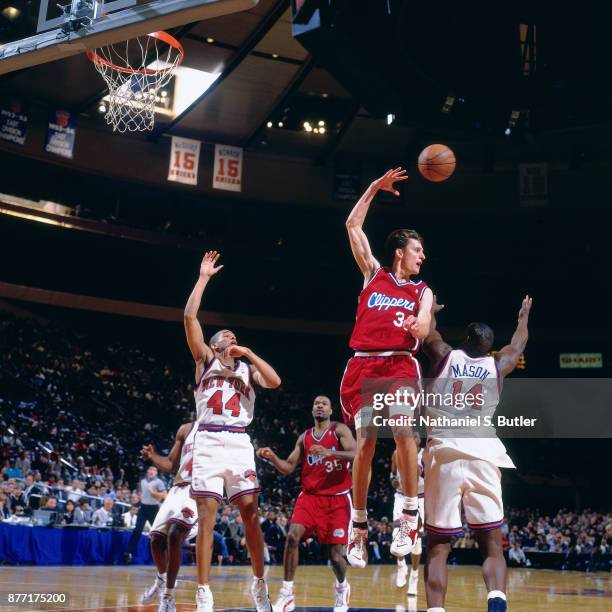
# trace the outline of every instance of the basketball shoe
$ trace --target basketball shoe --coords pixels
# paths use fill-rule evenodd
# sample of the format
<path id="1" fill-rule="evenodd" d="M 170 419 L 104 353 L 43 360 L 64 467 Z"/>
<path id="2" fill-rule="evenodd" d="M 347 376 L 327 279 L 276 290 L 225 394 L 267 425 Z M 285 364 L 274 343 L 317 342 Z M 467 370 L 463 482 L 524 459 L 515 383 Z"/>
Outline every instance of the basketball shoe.
<path id="1" fill-rule="evenodd" d="M 175 599 L 173 594 L 164 593 L 161 598 L 160 603 L 158 608 L 158 612 L 176 612 Z"/>
<path id="2" fill-rule="evenodd" d="M 155 599 L 161 596 L 165 588 L 166 582 L 165 573 L 163 576 L 156 572 L 156 575 L 154 583 L 145 589 L 139 600 L 140 604 L 147 604 L 151 602 Z"/>
<path id="3" fill-rule="evenodd" d="M 196 592 L 196 612 L 213 612 L 213 608 L 214 604 L 213 595 L 209 587 L 205 586 L 206 587 L 199 587 Z"/>
<path id="4" fill-rule="evenodd" d="M 411 569 L 410 572 L 408 583 L 407 595 L 413 597 L 417 596 L 418 583 L 419 571 Z"/>
<path id="5" fill-rule="evenodd" d="M 488 599 L 488 612 L 507 612 L 507 601 L 499 597 L 496 597 Z"/>
<path id="6" fill-rule="evenodd" d="M 349 607 L 350 593 L 350 585 L 345 577 L 344 583 L 341 586 L 336 580 L 335 589 L 335 600 L 333 612 L 348 612 Z"/>
<path id="7" fill-rule="evenodd" d="M 363 529 L 354 527 L 351 521 L 349 533 L 349 538 L 347 550 L 347 559 L 350 565 L 353 567 L 362 569 L 366 567 L 368 559 L 367 546 L 367 542 L 368 532 L 367 528 Z"/>
<path id="8" fill-rule="evenodd" d="M 405 586 L 407 581 L 408 569 L 405 559 L 402 558 L 397 561 L 396 586 L 400 588 Z"/>
<path id="9" fill-rule="evenodd" d="M 409 520 L 405 514 L 400 520 L 398 529 L 390 548 L 390 553 L 397 557 L 404 557 L 412 551 L 418 537 L 418 518 L 415 517 Z"/>
<path id="10" fill-rule="evenodd" d="M 272 612 L 272 607 L 269 598 L 268 589 L 265 581 L 254 577 L 251 589 L 251 594 L 255 604 L 256 612 Z"/>
<path id="11" fill-rule="evenodd" d="M 282 586 L 279 592 L 278 598 L 276 602 L 272 608 L 274 612 L 293 612 L 295 609 L 295 598 L 294 594 L 293 589 L 286 588 Z"/>

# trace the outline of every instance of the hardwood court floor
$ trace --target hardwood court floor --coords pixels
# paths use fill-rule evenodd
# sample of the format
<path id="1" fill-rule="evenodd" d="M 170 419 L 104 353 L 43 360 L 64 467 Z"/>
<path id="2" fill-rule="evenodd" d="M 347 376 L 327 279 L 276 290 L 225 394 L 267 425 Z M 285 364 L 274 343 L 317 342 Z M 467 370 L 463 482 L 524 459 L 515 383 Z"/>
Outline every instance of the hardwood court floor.
<path id="1" fill-rule="evenodd" d="M 88 567 L 0 567 L 0 612 L 40 610 L 155 612 L 157 605 L 140 606 L 137 601 L 143 589 L 152 580 L 153 568 L 140 566 Z M 612 578 L 610 574 L 513 569 L 509 573 L 509 607 L 512 612 L 556 611 L 612 611 Z M 372 566 L 363 571 L 349 570 L 349 580 L 352 586 L 351 611 L 356 612 L 385 609 L 394 612 L 410 612 L 426 610 L 421 566 L 418 601 L 408 603 L 404 589 L 397 589 L 394 584 L 394 566 Z M 486 610 L 486 594 L 479 567 L 449 567 L 449 589 L 446 612 L 469 612 Z M 299 567 L 296 579 L 296 603 L 298 612 L 331 610 L 333 603 L 333 577 L 329 567 Z M 246 567 L 213 568 L 211 583 L 215 599 L 215 610 L 253 609 L 249 593 L 251 571 Z M 31 593 L 68 591 L 70 599 L 67 605 L 35 606 L 31 604 L 7 605 L 7 592 Z M 196 585 L 195 566 L 183 568 L 176 593 L 177 611 L 184 612 L 195 610 L 194 595 Z M 274 601 L 281 584 L 282 572 L 281 567 L 271 567 L 267 574 L 271 597 Z"/>

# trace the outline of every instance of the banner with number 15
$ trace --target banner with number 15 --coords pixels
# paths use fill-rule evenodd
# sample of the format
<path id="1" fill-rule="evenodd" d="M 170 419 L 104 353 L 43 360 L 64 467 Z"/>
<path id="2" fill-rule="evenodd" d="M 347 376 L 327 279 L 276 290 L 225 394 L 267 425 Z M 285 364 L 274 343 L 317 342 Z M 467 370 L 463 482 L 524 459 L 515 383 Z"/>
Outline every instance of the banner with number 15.
<path id="1" fill-rule="evenodd" d="M 172 142 L 168 180 L 196 186 L 198 182 L 198 172 L 200 149 L 200 141 L 179 137 L 172 136 Z"/>
<path id="2" fill-rule="evenodd" d="M 241 186 L 243 148 L 216 144 L 215 149 L 213 183 L 213 188 L 241 192 Z"/>

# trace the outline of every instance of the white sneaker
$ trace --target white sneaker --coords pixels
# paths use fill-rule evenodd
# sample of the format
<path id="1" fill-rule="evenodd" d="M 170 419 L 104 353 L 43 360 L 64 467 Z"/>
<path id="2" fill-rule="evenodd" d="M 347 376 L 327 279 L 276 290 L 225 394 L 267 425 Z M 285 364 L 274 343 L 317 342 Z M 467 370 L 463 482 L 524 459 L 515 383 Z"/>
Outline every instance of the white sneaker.
<path id="1" fill-rule="evenodd" d="M 168 594 L 164 593 L 161 598 L 160 603 L 158 608 L 158 612 L 176 612 L 176 610 L 174 594 Z"/>
<path id="2" fill-rule="evenodd" d="M 147 604 L 158 598 L 160 598 L 166 584 L 165 580 L 156 575 L 156 578 L 153 584 L 146 588 L 144 592 L 141 596 L 139 600 L 139 604 Z"/>
<path id="3" fill-rule="evenodd" d="M 272 608 L 269 597 L 267 585 L 264 580 L 254 579 L 251 588 L 251 594 L 255 604 L 256 612 L 272 612 Z"/>
<path id="4" fill-rule="evenodd" d="M 196 612 L 213 612 L 213 608 L 214 604 L 213 595 L 209 587 L 203 588 L 201 587 L 196 590 Z"/>
<path id="5" fill-rule="evenodd" d="M 343 587 L 340 587 L 336 581 L 335 592 L 335 600 L 333 612 L 348 612 L 349 607 L 350 595 L 350 585 L 345 578 L 345 583 Z"/>
<path id="6" fill-rule="evenodd" d="M 397 557 L 405 557 L 412 551 L 418 537 L 418 521 L 410 521 L 403 517 L 400 521 L 398 530 L 392 542 L 390 549 L 390 553 Z"/>
<path id="7" fill-rule="evenodd" d="M 417 598 L 412 596 L 407 597 L 407 605 L 406 612 L 418 612 L 417 602 Z"/>
<path id="8" fill-rule="evenodd" d="M 411 570 L 408 582 L 407 596 L 412 597 L 416 597 L 417 595 L 418 583 L 418 579 L 419 575 L 418 571 Z"/>
<path id="9" fill-rule="evenodd" d="M 399 589 L 405 586 L 407 582 L 408 571 L 408 567 L 405 561 L 403 559 L 402 562 L 398 562 L 397 567 L 396 581 L 396 585 Z"/>
<path id="10" fill-rule="evenodd" d="M 276 603 L 272 606 L 273 612 L 292 612 L 295 608 L 295 597 L 293 591 L 287 589 L 281 588 Z"/>
<path id="11" fill-rule="evenodd" d="M 350 565 L 353 567 L 362 569 L 366 567 L 368 559 L 367 546 L 368 529 L 353 528 L 352 522 L 349 531 L 349 540 L 347 550 L 347 559 Z"/>

